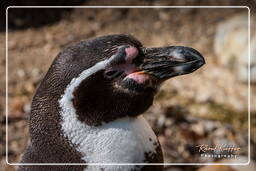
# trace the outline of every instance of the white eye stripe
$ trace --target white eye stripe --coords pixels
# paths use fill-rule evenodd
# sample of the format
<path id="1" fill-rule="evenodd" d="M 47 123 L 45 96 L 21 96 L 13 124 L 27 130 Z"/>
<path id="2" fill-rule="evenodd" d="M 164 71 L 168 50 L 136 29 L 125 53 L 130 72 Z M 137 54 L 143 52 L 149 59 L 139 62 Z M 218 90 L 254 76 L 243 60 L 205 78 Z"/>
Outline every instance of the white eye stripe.
<path id="1" fill-rule="evenodd" d="M 62 103 L 68 103 L 66 102 L 72 100 L 73 96 L 73 91 L 78 87 L 80 83 L 88 77 L 100 70 L 104 69 L 108 66 L 109 62 L 109 59 L 100 62 L 96 64 L 90 68 L 85 70 L 81 73 L 79 75 L 77 78 L 73 78 L 70 83 L 67 87 L 60 101 L 62 105 Z"/>
<path id="2" fill-rule="evenodd" d="M 103 70 L 107 68 L 111 65 L 112 61 L 115 60 L 116 54 L 115 54 L 110 57 L 110 58 L 103 61 L 97 63 L 93 66 L 92 67 L 85 70 L 81 73 L 79 75 L 77 78 L 73 78 L 69 85 L 67 87 L 64 94 L 63 93 L 62 99 L 66 99 L 68 102 L 68 100 L 72 100 L 73 96 L 73 91 L 74 91 L 76 87 L 78 87 L 80 83 L 88 77 L 97 72 L 98 71 Z M 137 49 L 133 47 L 131 46 L 129 47 L 124 50 L 133 48 L 132 49 L 132 50 L 136 49 L 137 52 Z M 136 52 L 133 52 L 135 53 L 131 55 L 135 55 Z M 131 53 L 133 53 L 132 51 Z"/>

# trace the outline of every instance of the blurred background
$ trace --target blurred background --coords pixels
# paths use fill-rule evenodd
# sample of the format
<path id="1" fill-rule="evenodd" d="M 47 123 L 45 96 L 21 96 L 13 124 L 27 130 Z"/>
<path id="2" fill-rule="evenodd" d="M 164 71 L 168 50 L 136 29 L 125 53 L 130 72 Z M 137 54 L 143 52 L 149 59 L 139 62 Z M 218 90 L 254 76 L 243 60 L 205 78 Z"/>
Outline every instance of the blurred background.
<path id="1" fill-rule="evenodd" d="M 1 21 L 5 19 L 5 7 L 9 5 L 57 5 L 61 2 L 67 5 L 160 5 L 248 5 L 251 9 L 251 63 L 248 63 L 248 8 L 171 8 L 167 9 L 153 8 L 140 9 L 136 8 L 116 9 L 111 8 L 91 9 L 84 8 L 70 9 L 25 9 L 9 8 L 8 13 L 8 25 L 9 29 L 8 40 L 8 53 L 9 57 L 8 74 L 9 105 L 8 122 L 8 145 L 9 149 L 8 154 L 10 163 L 19 162 L 21 155 L 29 141 L 27 120 L 30 112 L 30 104 L 37 87 L 56 55 L 66 47 L 81 41 L 103 35 L 124 33 L 133 35 L 147 47 L 173 45 L 191 46 L 201 52 L 206 59 L 206 65 L 195 73 L 171 79 L 164 84 L 157 95 L 153 105 L 144 115 L 157 135 L 162 146 L 166 163 L 197 163 L 216 162 L 225 163 L 248 162 L 248 148 L 248 65 L 251 70 L 251 151 L 252 165 L 236 167 L 229 166 L 166 166 L 164 170 L 169 171 L 197 170 L 201 171 L 230 170 L 255 170 L 256 151 L 256 55 L 256 34 L 255 1 L 218 1 L 188 0 L 174 1 L 140 0 L 142 1 L 126 0 L 120 1 L 114 0 L 104 1 L 82 0 L 72 0 L 67 3 L 63 0 L 51 2 L 34 0 L 29 3 L 21 0 L 17 3 L 10 1 L 1 7 Z M 5 165 L 5 120 L 5 46 L 0 46 L 0 57 L 0 97 L 0 170 L 13 171 L 16 167 Z M 241 148 L 237 153 L 238 158 L 223 158 L 201 157 L 196 146 L 203 144 L 211 146 L 224 144 Z M 5 23 L 1 22 L 0 28 L 0 41 L 5 43 Z"/>

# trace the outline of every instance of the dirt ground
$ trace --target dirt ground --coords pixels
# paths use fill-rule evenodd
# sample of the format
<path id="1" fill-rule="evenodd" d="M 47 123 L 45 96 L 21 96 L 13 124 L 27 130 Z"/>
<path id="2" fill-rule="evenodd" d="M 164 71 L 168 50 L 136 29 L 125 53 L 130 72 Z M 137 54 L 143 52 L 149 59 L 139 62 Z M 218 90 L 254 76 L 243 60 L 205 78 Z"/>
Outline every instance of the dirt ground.
<path id="1" fill-rule="evenodd" d="M 206 65 L 198 71 L 190 75 L 178 77 L 167 81 L 160 90 L 153 105 L 144 115 L 156 133 L 162 146 L 166 163 L 214 162 L 220 159 L 202 158 L 195 148 L 197 144 L 232 144 L 241 148 L 239 156 L 248 156 L 248 111 L 247 107 L 248 103 L 247 85 L 238 81 L 234 74 L 219 63 L 220 56 L 216 56 L 213 49 L 213 41 L 217 25 L 229 18 L 240 13 L 246 13 L 248 9 L 230 9 L 197 9 L 193 8 L 179 9 L 175 8 L 163 9 L 135 8 L 115 9 L 111 8 L 93 9 L 80 8 L 62 13 L 62 19 L 54 23 L 36 28 L 30 28 L 19 30 L 10 30 L 8 36 L 8 146 L 8 161 L 12 163 L 18 162 L 29 140 L 27 119 L 30 111 L 30 104 L 37 87 L 56 55 L 66 47 L 83 40 L 103 35 L 121 33 L 130 34 L 136 37 L 147 47 L 173 45 L 191 46 L 201 52 L 206 59 Z M 5 117 L 4 113 L 5 105 L 5 79 L 1 76 L 0 83 L 0 124 L 0 170 L 12 171 L 17 167 L 5 165 Z M 168 166 L 164 170 L 197 170 L 200 166 Z M 251 113 L 252 132 L 256 130 L 256 114 L 254 109 Z M 5 76 L 5 69 L 6 59 L 1 57 L 0 64 L 0 74 Z M 153 5 L 168 5 L 168 2 L 159 3 L 155 1 L 144 1 L 144 4 Z M 256 150 L 256 137 L 252 134 L 251 149 Z M 5 41 L 5 33 L 1 31 L 0 36 L 1 43 Z M 5 47 L 0 45 L 0 54 L 5 56 Z M 256 97 L 255 85 L 252 85 L 252 97 Z M 85 5 L 93 5 L 94 1 L 86 1 Z M 255 154 L 251 154 L 252 160 L 256 159 Z M 130 5 L 130 1 L 124 1 L 125 5 Z M 251 104 L 256 104 L 253 100 Z"/>

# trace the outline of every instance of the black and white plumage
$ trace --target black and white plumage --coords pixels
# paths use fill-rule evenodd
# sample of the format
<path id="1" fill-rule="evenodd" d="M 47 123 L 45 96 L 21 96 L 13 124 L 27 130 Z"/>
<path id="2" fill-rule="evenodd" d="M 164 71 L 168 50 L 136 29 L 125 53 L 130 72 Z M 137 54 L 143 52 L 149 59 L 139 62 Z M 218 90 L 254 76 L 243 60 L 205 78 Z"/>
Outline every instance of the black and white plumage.
<path id="1" fill-rule="evenodd" d="M 146 121 L 141 114 L 148 109 L 151 105 L 158 88 L 163 81 L 174 76 L 191 73 L 200 67 L 204 64 L 204 60 L 201 54 L 195 50 L 191 48 L 179 46 L 173 46 L 157 48 L 145 48 L 138 40 L 131 36 L 127 35 L 109 35 L 86 41 L 81 42 L 62 51 L 55 59 L 45 77 L 42 81 L 33 99 L 29 124 L 31 138 L 31 142 L 26 151 L 22 159 L 21 163 L 163 163 L 163 158 L 161 148 L 156 136 Z M 129 170 L 162 170 L 163 166 L 121 165 L 103 166 L 105 165 L 71 166 L 64 165 L 62 166 L 23 166 L 18 169 L 22 171 L 25 170 L 90 170 L 94 171 L 101 170 L 110 171 Z"/>

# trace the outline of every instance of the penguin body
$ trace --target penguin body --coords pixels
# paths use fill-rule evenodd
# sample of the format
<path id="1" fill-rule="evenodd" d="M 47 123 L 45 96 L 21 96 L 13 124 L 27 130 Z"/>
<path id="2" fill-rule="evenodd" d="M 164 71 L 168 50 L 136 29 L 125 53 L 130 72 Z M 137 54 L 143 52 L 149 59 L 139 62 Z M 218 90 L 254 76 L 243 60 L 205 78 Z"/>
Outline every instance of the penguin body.
<path id="1" fill-rule="evenodd" d="M 23 156 L 21 163 L 67 163 L 84 164 L 82 165 L 69 165 L 65 164 L 56 166 L 20 166 L 19 171 L 28 170 L 28 171 L 37 170 L 84 170 L 91 171 L 103 170 L 107 171 L 132 170 L 163 170 L 163 165 L 83 165 L 89 163 L 163 163 L 163 157 L 160 145 L 156 136 L 151 128 L 141 114 L 149 108 L 153 102 L 154 96 L 162 82 L 167 79 L 175 76 L 189 73 L 197 69 L 205 63 L 200 53 L 191 48 L 173 46 L 161 48 L 145 48 L 138 40 L 131 36 L 127 35 L 110 35 L 97 38 L 92 40 L 81 42 L 66 49 L 57 56 L 53 62 L 45 77 L 38 88 L 32 102 L 31 111 L 29 122 L 29 129 L 31 138 L 31 142 Z"/>

